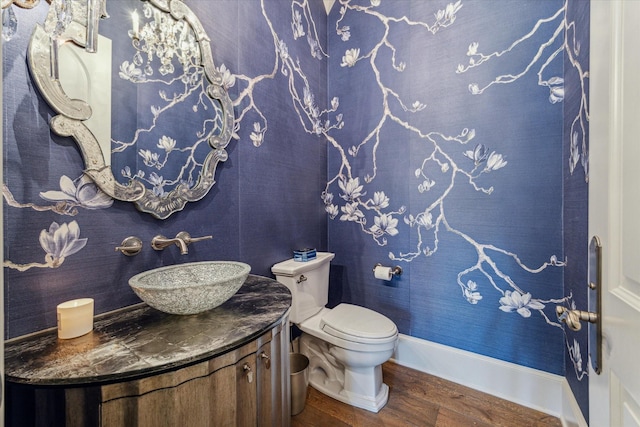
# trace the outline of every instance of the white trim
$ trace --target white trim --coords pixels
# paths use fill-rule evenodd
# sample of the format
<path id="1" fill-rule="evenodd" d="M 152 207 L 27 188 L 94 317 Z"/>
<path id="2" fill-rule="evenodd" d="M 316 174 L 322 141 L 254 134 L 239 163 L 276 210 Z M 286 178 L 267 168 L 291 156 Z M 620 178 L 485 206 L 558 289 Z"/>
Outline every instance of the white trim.
<path id="1" fill-rule="evenodd" d="M 447 346 L 405 335 L 400 334 L 397 348 L 391 360 L 401 365 L 427 373 L 510 401 L 558 417 L 565 427 L 588 427 L 586 422 L 570 389 L 568 382 L 564 377 Z"/>
<path id="2" fill-rule="evenodd" d="M 327 15 L 330 13 L 331 8 L 332 8 L 335 1 L 336 0 L 323 0 L 324 5 Z"/>

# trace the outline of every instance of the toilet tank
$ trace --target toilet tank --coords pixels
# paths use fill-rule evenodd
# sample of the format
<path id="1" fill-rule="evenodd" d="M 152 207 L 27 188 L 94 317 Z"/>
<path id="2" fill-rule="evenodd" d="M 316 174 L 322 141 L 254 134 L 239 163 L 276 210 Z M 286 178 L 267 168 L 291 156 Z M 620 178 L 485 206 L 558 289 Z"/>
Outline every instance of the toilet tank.
<path id="1" fill-rule="evenodd" d="M 290 319 L 292 323 L 298 324 L 319 312 L 328 303 L 329 278 L 330 262 L 336 254 L 325 252 L 317 252 L 316 259 L 304 262 L 295 261 L 291 259 L 275 264 L 271 269 L 277 280 L 288 288 L 292 295 L 292 305 Z"/>

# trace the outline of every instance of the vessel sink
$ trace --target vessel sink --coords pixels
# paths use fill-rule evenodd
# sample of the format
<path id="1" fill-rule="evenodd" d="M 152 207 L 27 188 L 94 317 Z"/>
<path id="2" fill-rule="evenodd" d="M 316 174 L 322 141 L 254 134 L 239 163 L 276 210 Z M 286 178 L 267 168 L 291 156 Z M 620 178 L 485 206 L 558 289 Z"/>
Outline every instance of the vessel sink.
<path id="1" fill-rule="evenodd" d="M 203 261 L 162 267 L 139 273 L 129 279 L 129 285 L 140 298 L 149 305 L 159 310 L 167 313 L 184 315 L 200 313 L 214 308 L 224 303 L 236 293 L 245 281 L 251 269 L 249 265 L 241 262 L 227 261 Z"/>

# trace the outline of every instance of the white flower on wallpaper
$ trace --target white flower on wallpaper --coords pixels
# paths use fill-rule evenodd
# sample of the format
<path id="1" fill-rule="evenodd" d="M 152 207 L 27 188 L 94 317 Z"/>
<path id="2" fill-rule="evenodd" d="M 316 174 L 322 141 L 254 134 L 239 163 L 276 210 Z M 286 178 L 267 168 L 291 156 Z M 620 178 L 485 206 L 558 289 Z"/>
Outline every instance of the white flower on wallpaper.
<path id="1" fill-rule="evenodd" d="M 48 230 L 42 230 L 39 237 L 39 241 L 42 248 L 46 253 L 45 259 L 51 266 L 56 267 L 63 263 L 65 258 L 76 253 L 86 246 L 87 238 L 80 238 L 80 229 L 76 221 L 60 225 L 56 222 L 52 222 Z"/>
<path id="2" fill-rule="evenodd" d="M 231 71 L 227 68 L 225 64 L 221 64 L 220 66 L 215 69 L 219 72 L 218 73 L 222 76 L 222 79 L 221 86 L 228 90 L 230 88 L 234 86 L 235 84 L 235 75 L 231 73 Z"/>
<path id="3" fill-rule="evenodd" d="M 319 60 L 321 60 L 324 54 L 322 50 L 318 41 L 310 35 L 307 35 L 307 42 L 309 46 L 310 50 L 311 56 Z"/>
<path id="4" fill-rule="evenodd" d="M 299 10 L 293 10 L 292 15 L 293 13 L 291 26 L 294 39 L 297 39 L 301 37 L 306 35 L 304 28 L 302 24 L 302 16 Z"/>
<path id="5" fill-rule="evenodd" d="M 66 258 L 78 252 L 86 246 L 87 238 L 80 238 L 80 228 L 76 221 L 72 221 L 69 223 L 58 224 L 56 221 L 51 223 L 48 230 L 46 229 L 41 230 L 39 237 L 39 242 L 41 247 L 45 252 L 45 263 L 16 264 L 9 260 L 4 260 L 4 266 L 13 269 L 20 271 L 25 271 L 34 268 L 58 268 L 64 262 Z"/>
<path id="6" fill-rule="evenodd" d="M 372 206 L 382 209 L 389 207 L 389 199 L 384 192 L 385 191 L 375 191 L 374 194 L 373 198 L 368 201 L 367 203 L 368 203 Z"/>
<path id="7" fill-rule="evenodd" d="M 160 139 L 157 145 L 157 147 L 163 150 L 168 154 L 176 148 L 176 140 L 165 135 L 163 135 Z"/>
<path id="8" fill-rule="evenodd" d="M 332 220 L 333 219 L 339 214 L 339 209 L 337 205 L 329 204 L 328 203 L 325 207 L 325 210 Z"/>
<path id="9" fill-rule="evenodd" d="M 310 49 L 310 53 L 312 57 L 320 60 L 324 57 L 328 56 L 323 50 L 320 44 L 314 20 L 312 18 L 308 7 L 308 3 L 304 2 L 302 3 L 294 2 L 292 5 L 292 18 L 291 27 L 294 39 L 296 40 L 306 35 L 306 39 Z M 305 28 L 305 24 L 308 28 L 308 32 Z M 296 10 L 295 6 L 299 6 Z"/>
<path id="10" fill-rule="evenodd" d="M 137 67 L 133 62 L 125 61 L 120 65 L 119 77 L 124 80 L 128 80 L 134 82 L 144 81 L 144 76 L 142 70 Z"/>
<path id="11" fill-rule="evenodd" d="M 483 144 L 479 144 L 472 150 L 468 150 L 464 152 L 465 156 L 473 161 L 476 167 L 487 160 L 488 156 L 487 148 Z"/>
<path id="12" fill-rule="evenodd" d="M 497 170 L 506 166 L 508 162 L 507 162 L 502 154 L 497 153 L 494 151 L 488 152 L 488 148 L 482 144 L 478 144 L 473 150 L 468 150 L 464 152 L 464 156 L 468 158 L 474 162 L 474 167 L 471 172 L 473 174 L 480 166 L 484 165 L 484 167 L 480 173 L 483 173 Z"/>
<path id="13" fill-rule="evenodd" d="M 506 166 L 507 162 L 501 154 L 492 151 L 489 155 L 486 161 L 486 165 L 484 171 L 488 172 L 489 171 L 494 171 L 502 168 Z"/>
<path id="14" fill-rule="evenodd" d="M 84 174 L 75 181 L 63 174 L 60 179 L 60 190 L 53 190 L 42 192 L 39 195 L 45 200 L 53 202 L 66 204 L 68 206 L 80 207 L 92 210 L 109 208 L 113 203 L 113 199 L 97 187 L 94 181 L 88 176 Z"/>
<path id="15" fill-rule="evenodd" d="M 164 159 L 161 160 L 161 154 L 147 149 L 139 149 L 138 152 L 139 157 L 141 157 L 143 162 L 146 166 L 155 168 L 159 170 L 163 168 L 167 162 L 170 153 L 176 149 L 176 140 L 166 135 L 162 135 L 155 146 L 163 152 L 164 152 Z M 131 167 L 127 166 L 120 171 L 123 176 L 131 178 Z M 136 177 L 144 181 L 144 172 L 140 173 Z"/>
<path id="16" fill-rule="evenodd" d="M 588 370 L 583 368 L 583 360 L 580 346 L 577 340 L 574 338 L 572 346 L 567 341 L 567 347 L 569 356 L 574 368 L 577 379 L 581 381 L 584 377 L 589 375 Z"/>
<path id="17" fill-rule="evenodd" d="M 358 177 L 345 180 L 347 179 L 340 179 L 338 182 L 339 187 L 342 191 L 342 194 L 339 196 L 346 201 L 353 201 L 365 195 L 367 193 L 362 191 L 364 186 L 360 184 Z"/>
<path id="18" fill-rule="evenodd" d="M 463 294 L 464 296 L 470 304 L 477 304 L 483 298 L 481 294 L 478 290 L 478 286 L 475 281 L 469 280 L 465 286 L 463 286 Z"/>
<path id="19" fill-rule="evenodd" d="M 161 168 L 161 165 L 159 159 L 159 153 L 153 152 L 149 150 L 144 149 L 140 149 L 138 152 L 139 156 L 142 158 L 143 162 L 146 166 Z"/>
<path id="20" fill-rule="evenodd" d="M 387 234 L 391 236 L 395 236 L 399 233 L 397 229 L 398 221 L 392 215 L 384 214 L 384 213 L 374 217 L 374 225 L 370 229 L 374 237 L 380 237 L 384 234 Z"/>
<path id="21" fill-rule="evenodd" d="M 349 40 L 351 36 L 350 30 L 350 26 L 346 26 L 338 27 L 336 23 L 336 33 L 341 36 L 341 41 L 345 42 Z"/>
<path id="22" fill-rule="evenodd" d="M 346 50 L 344 55 L 342 58 L 341 66 L 344 67 L 352 67 L 355 65 L 359 58 L 360 54 L 360 49 L 356 48 L 354 48 Z"/>
<path id="23" fill-rule="evenodd" d="M 51 190 L 40 193 L 40 197 L 45 200 L 54 203 L 51 205 L 38 205 L 34 203 L 21 203 L 16 200 L 6 184 L 3 185 L 3 195 L 5 200 L 9 206 L 17 208 L 28 208 L 38 211 L 52 211 L 59 214 L 64 215 L 74 216 L 78 214 L 78 208 L 93 209 L 91 210 L 109 208 L 113 203 L 113 199 L 97 187 L 89 176 L 82 174 L 79 178 L 73 180 L 65 175 L 62 175 L 59 181 L 60 185 L 60 190 Z"/>
<path id="24" fill-rule="evenodd" d="M 262 143 L 264 138 L 264 133 L 267 129 L 262 129 L 260 123 L 258 122 L 254 122 L 253 126 L 253 130 L 250 135 L 250 138 L 252 142 L 255 147 L 259 147 Z"/>
<path id="25" fill-rule="evenodd" d="M 344 213 L 340 218 L 341 221 L 348 221 L 359 222 L 364 225 L 366 222 L 363 212 L 358 208 L 358 202 L 353 202 L 351 203 L 347 203 L 339 209 Z"/>
<path id="26" fill-rule="evenodd" d="M 499 309 L 506 312 L 516 311 L 520 315 L 525 318 L 531 317 L 531 310 L 542 310 L 546 306 L 539 301 L 540 300 L 532 299 L 530 292 L 522 293 L 516 290 L 512 291 L 506 290 L 504 296 L 499 299 L 500 305 Z"/>
<path id="27" fill-rule="evenodd" d="M 551 77 L 547 82 L 549 86 L 550 93 L 549 98 L 549 102 L 553 104 L 564 101 L 564 79 L 560 77 Z"/>
<path id="28" fill-rule="evenodd" d="M 455 3 L 449 3 L 444 10 L 439 10 L 435 15 L 437 19 L 436 23 L 433 27 L 432 33 L 435 33 L 439 28 L 443 28 L 447 27 L 451 25 L 455 22 L 456 17 L 456 13 L 458 13 L 462 7 L 461 0 L 459 0 Z"/>
<path id="29" fill-rule="evenodd" d="M 160 197 L 165 196 L 166 192 L 164 188 L 164 183 L 165 181 L 163 176 L 156 173 L 157 172 L 151 172 L 149 176 L 148 182 L 152 185 L 152 191 L 154 195 Z"/>

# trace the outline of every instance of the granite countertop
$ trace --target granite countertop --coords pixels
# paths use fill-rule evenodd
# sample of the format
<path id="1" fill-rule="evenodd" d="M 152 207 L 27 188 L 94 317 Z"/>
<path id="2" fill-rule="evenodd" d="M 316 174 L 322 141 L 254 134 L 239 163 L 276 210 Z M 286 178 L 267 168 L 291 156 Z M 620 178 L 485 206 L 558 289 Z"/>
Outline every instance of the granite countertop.
<path id="1" fill-rule="evenodd" d="M 219 307 L 201 314 L 182 316 L 163 313 L 143 303 L 95 317 L 93 331 L 86 335 L 68 340 L 57 339 L 57 330 L 49 330 L 5 342 L 5 379 L 10 382 L 43 386 L 92 385 L 138 378 L 174 369 L 218 356 L 252 341 L 281 322 L 291 306 L 291 294 L 285 286 L 272 279 L 260 276 L 250 275 L 236 295 Z"/>

